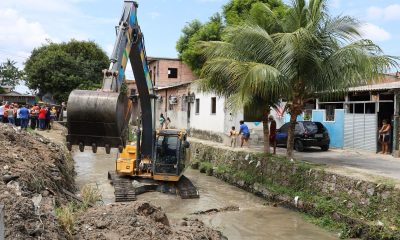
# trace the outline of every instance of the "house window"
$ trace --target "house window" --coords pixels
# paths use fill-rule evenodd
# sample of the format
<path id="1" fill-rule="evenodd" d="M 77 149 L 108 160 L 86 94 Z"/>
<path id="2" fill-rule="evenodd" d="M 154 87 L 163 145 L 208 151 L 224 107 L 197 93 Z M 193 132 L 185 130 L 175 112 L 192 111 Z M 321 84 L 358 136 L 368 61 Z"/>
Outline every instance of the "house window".
<path id="1" fill-rule="evenodd" d="M 211 114 L 216 114 L 216 97 L 212 97 L 211 100 Z"/>
<path id="2" fill-rule="evenodd" d="M 199 114 L 200 106 L 200 99 L 196 99 L 195 102 L 195 113 L 198 114 Z"/>
<path id="3" fill-rule="evenodd" d="M 178 69 L 176 68 L 168 68 L 168 78 L 177 78 L 178 76 Z"/>

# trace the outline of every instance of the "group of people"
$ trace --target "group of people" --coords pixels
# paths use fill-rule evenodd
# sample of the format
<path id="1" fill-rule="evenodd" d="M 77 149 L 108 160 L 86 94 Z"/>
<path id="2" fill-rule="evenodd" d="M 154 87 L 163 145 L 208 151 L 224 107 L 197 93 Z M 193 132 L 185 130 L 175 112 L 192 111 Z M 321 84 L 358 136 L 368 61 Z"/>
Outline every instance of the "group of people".
<path id="1" fill-rule="evenodd" d="M 242 119 L 239 123 L 240 123 L 240 128 L 238 133 L 233 125 L 230 131 L 229 134 L 231 140 L 230 144 L 232 148 L 236 146 L 237 135 L 241 135 L 241 143 L 240 147 L 242 147 L 245 145 L 249 146 L 248 145 L 248 141 L 250 137 L 250 131 L 248 127 L 244 122 Z M 276 122 L 271 114 L 268 118 L 268 119 L 270 123 L 269 130 L 269 142 L 271 147 L 273 147 L 273 154 L 276 154 L 276 133 L 277 127 Z"/>
<path id="2" fill-rule="evenodd" d="M 171 121 L 169 117 L 165 118 L 163 114 L 161 112 L 159 121 L 160 123 L 160 129 L 169 129 Z"/>
<path id="3" fill-rule="evenodd" d="M 37 129 L 42 130 L 51 129 L 52 123 L 57 117 L 58 113 L 57 109 L 53 106 L 52 108 L 48 106 L 42 105 L 40 106 L 37 104 L 31 106 L 22 104 L 4 102 L 0 104 L 0 122 L 15 125 L 27 130 L 28 125 L 33 129 Z"/>

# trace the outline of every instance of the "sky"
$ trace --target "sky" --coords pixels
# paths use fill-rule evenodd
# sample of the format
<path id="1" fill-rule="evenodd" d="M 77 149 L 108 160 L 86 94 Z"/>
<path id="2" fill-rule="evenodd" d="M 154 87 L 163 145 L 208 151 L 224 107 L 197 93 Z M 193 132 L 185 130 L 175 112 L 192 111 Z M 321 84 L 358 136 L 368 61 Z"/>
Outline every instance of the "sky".
<path id="1" fill-rule="evenodd" d="M 71 39 L 95 41 L 110 56 L 115 39 L 115 27 L 119 20 L 123 4 L 123 0 L 0 0 L 0 62 L 4 62 L 8 58 L 16 61 L 21 69 L 33 49 L 40 46 L 48 41 L 57 42 L 67 41 Z M 222 6 L 229 0 L 139 0 L 138 21 L 144 34 L 146 47 L 147 55 L 157 57 L 177 57 L 175 46 L 184 25 L 194 19 L 204 22 L 215 12 L 221 12 Z M 386 54 L 400 56 L 400 31 L 397 31 L 400 20 L 400 0 L 329 0 L 329 7 L 332 15 L 349 15 L 355 17 L 364 23 L 362 29 L 366 37 L 380 45 Z M 133 78 L 132 68 L 128 68 L 126 74 L 128 78 Z M 26 92 L 27 88 L 19 85 L 16 90 L 20 92 Z M 284 0 L 287 4 L 291 1 Z"/>

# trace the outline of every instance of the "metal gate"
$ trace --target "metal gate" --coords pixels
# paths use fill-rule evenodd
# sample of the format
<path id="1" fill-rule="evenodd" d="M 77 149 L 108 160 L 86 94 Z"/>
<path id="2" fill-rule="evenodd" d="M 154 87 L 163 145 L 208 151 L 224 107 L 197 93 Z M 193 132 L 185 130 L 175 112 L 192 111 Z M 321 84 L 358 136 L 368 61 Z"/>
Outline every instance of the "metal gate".
<path id="1" fill-rule="evenodd" d="M 377 114 L 358 114 L 346 113 L 344 120 L 344 147 L 347 148 L 370 151 L 371 152 L 376 152 L 377 148 Z"/>

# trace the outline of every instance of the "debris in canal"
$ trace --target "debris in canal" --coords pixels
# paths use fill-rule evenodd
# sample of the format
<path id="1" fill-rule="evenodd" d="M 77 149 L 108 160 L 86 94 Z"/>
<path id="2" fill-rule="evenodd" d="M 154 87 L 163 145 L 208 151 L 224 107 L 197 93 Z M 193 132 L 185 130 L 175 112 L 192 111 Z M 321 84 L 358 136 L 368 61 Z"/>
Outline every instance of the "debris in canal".
<path id="1" fill-rule="evenodd" d="M 88 211 L 77 217 L 74 237 L 77 239 L 152 239 L 156 240 L 173 239 L 205 239 L 214 240 L 225 239 L 220 232 L 205 226 L 204 223 L 196 219 L 190 219 L 186 218 L 179 224 L 175 225 L 171 224 L 166 215 L 159 207 L 156 207 L 149 203 L 140 201 L 128 203 L 117 203 L 88 209 Z"/>
<path id="2" fill-rule="evenodd" d="M 214 208 L 202 211 L 198 211 L 191 214 L 192 215 L 200 215 L 213 214 L 223 212 L 234 211 L 238 211 L 240 210 L 238 206 L 226 206 L 228 207 L 218 208 Z"/>

